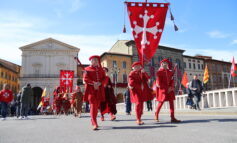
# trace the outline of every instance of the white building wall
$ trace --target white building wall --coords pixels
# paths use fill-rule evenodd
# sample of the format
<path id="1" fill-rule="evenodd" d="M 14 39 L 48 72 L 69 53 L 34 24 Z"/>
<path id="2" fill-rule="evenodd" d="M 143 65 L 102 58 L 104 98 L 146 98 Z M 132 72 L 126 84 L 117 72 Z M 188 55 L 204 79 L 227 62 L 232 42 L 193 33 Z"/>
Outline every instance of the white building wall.
<path id="1" fill-rule="evenodd" d="M 28 83 L 30 83 L 32 87 L 39 87 L 43 89 L 46 87 L 47 89 L 47 94 L 53 95 L 53 90 L 54 90 L 56 86 L 59 86 L 60 78 L 59 80 L 60 70 L 74 70 L 74 77 L 78 76 L 77 75 L 77 64 L 74 59 L 74 58 L 77 54 L 79 51 L 79 49 L 75 48 L 68 47 L 64 45 L 59 44 L 53 40 L 48 40 L 50 41 L 45 41 L 42 43 L 37 44 L 39 45 L 32 45 L 32 47 L 30 47 L 22 48 L 22 66 L 20 82 L 20 86 L 21 88 L 27 84 Z M 74 87 L 76 84 L 77 79 L 75 77 L 74 82 Z"/>

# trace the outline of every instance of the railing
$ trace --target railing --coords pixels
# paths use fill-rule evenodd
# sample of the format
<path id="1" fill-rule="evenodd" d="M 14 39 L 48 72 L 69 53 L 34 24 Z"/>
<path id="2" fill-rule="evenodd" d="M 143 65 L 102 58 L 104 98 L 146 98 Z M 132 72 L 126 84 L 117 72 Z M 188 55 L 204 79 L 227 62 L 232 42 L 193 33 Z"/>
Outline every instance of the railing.
<path id="1" fill-rule="evenodd" d="M 202 94 L 200 105 L 201 109 L 208 108 L 222 108 L 233 107 L 237 107 L 237 88 L 231 88 L 227 89 L 223 89 L 208 91 Z M 175 109 L 181 110 L 188 109 L 189 109 L 189 106 L 186 105 L 187 98 L 188 98 L 187 94 L 183 95 L 180 95 L 176 96 L 176 100 L 174 101 Z M 117 104 L 117 109 L 119 112 L 123 112 L 125 111 L 125 107 L 124 103 L 119 103 L 121 104 Z M 165 110 L 169 109 L 169 103 L 167 102 L 165 102 L 162 108 L 164 110 L 165 108 Z M 158 102 L 154 100 L 153 99 L 152 104 L 154 110 L 157 106 Z M 144 103 L 144 108 L 146 111 L 146 106 Z M 133 104 L 132 109 L 134 112 L 134 106 Z"/>

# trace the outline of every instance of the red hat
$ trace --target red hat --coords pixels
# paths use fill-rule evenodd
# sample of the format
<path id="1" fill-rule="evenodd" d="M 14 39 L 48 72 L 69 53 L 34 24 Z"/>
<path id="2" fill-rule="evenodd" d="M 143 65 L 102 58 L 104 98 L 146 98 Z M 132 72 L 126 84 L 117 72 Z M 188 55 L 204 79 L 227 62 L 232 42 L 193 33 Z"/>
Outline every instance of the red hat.
<path id="1" fill-rule="evenodd" d="M 89 58 L 90 61 L 94 58 L 98 59 L 99 65 L 100 68 L 101 66 L 100 56 L 96 55 L 94 55 Z"/>
<path id="2" fill-rule="evenodd" d="M 89 60 L 93 60 L 91 59 L 96 58 L 99 60 L 100 60 L 100 56 L 96 55 L 92 55 L 94 56 L 89 57 Z"/>
<path id="3" fill-rule="evenodd" d="M 137 65 L 141 65 L 142 67 L 142 63 L 140 62 L 135 62 L 132 64 L 132 68 L 133 67 Z"/>
<path id="4" fill-rule="evenodd" d="M 164 62 L 166 62 L 168 65 L 168 67 L 171 71 L 172 67 L 172 62 L 171 62 L 166 58 L 164 59 L 161 61 L 160 60 L 160 65 Z"/>

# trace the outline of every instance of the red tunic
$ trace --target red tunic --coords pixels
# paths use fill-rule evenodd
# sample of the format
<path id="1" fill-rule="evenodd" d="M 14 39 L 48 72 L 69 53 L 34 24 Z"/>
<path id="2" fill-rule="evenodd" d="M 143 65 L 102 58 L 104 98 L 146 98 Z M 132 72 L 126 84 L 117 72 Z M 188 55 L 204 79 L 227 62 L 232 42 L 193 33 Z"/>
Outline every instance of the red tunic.
<path id="1" fill-rule="evenodd" d="M 62 101 L 64 100 L 62 98 L 59 93 L 55 98 L 55 109 L 57 113 L 59 113 L 61 109 L 62 105 Z"/>
<path id="2" fill-rule="evenodd" d="M 133 88 L 130 89 L 131 97 L 131 102 L 133 103 L 142 102 L 150 100 L 154 99 L 153 98 L 152 91 L 153 90 L 149 88 L 148 83 L 149 78 L 150 78 L 146 72 L 142 73 L 141 73 L 141 71 L 131 71 L 129 75 L 129 86 Z M 142 74 L 142 76 L 141 78 L 141 74 Z"/>
<path id="3" fill-rule="evenodd" d="M 170 91 L 172 92 L 168 93 L 169 86 L 170 87 L 174 89 L 174 85 L 173 72 L 167 69 L 160 68 L 156 74 L 156 82 L 158 83 L 156 83 L 159 87 L 159 88 L 157 87 L 156 93 L 156 97 L 157 101 L 163 102 L 164 101 L 170 101 L 175 100 L 175 95 L 174 91 Z"/>
<path id="4" fill-rule="evenodd" d="M 90 66 L 85 68 L 85 71 L 83 76 L 85 84 L 85 91 L 84 100 L 85 102 L 89 102 L 90 104 L 94 104 L 98 103 L 98 104 L 103 101 L 105 101 L 104 89 L 105 77 L 105 73 L 102 67 L 96 67 Z M 94 87 L 94 82 L 101 82 L 101 85 L 100 85 L 98 90 L 95 90 Z"/>
<path id="5" fill-rule="evenodd" d="M 62 104 L 63 108 L 65 112 L 68 112 L 69 108 L 70 110 L 71 105 L 70 101 L 68 97 L 63 97 Z"/>
<path id="6" fill-rule="evenodd" d="M 115 115 L 117 113 L 116 106 L 116 102 L 117 104 L 116 98 L 114 94 L 114 89 L 113 91 L 112 83 L 109 77 L 107 76 L 106 75 L 105 85 L 104 83 L 105 91 L 105 101 L 103 102 L 101 102 L 100 107 L 101 114 L 111 113 Z"/>
<path id="7" fill-rule="evenodd" d="M 12 91 L 8 90 L 4 90 L 0 91 L 0 102 L 4 102 L 8 103 L 12 101 L 13 100 L 13 96 Z"/>

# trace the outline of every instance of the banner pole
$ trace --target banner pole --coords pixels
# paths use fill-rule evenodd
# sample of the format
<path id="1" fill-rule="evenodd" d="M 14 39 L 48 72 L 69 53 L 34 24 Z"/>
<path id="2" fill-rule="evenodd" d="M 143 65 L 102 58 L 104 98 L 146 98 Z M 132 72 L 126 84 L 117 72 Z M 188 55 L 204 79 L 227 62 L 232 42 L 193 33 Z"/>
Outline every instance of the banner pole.
<path id="1" fill-rule="evenodd" d="M 231 75 L 230 73 L 229 80 L 228 88 L 230 88 L 231 76 Z"/>

